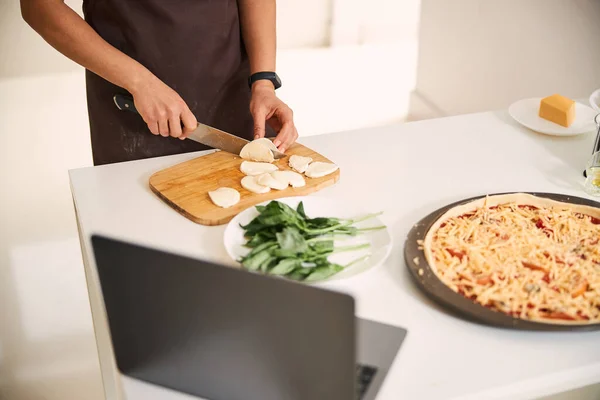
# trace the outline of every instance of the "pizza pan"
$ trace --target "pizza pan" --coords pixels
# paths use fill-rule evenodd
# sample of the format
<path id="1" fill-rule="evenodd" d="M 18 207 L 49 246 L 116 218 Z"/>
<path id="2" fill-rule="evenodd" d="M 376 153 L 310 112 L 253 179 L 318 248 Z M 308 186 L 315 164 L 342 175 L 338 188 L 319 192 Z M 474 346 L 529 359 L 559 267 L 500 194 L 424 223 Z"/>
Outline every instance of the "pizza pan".
<path id="1" fill-rule="evenodd" d="M 404 253 L 406 264 L 416 284 L 427 296 L 459 317 L 477 323 L 497 327 L 521 330 L 546 331 L 585 331 L 600 330 L 600 323 L 581 325 L 570 325 L 546 323 L 520 319 L 485 307 L 455 292 L 443 283 L 435 274 L 425 259 L 424 252 L 416 242 L 424 239 L 431 226 L 446 212 L 453 207 L 485 197 L 484 195 L 460 201 L 446 206 L 430 214 L 415 224 L 409 233 L 405 244 Z M 588 199 L 560 194 L 548 193 L 529 193 L 528 194 L 567 203 L 596 207 L 600 207 L 600 203 Z M 504 195 L 513 193 L 499 193 L 488 196 Z"/>

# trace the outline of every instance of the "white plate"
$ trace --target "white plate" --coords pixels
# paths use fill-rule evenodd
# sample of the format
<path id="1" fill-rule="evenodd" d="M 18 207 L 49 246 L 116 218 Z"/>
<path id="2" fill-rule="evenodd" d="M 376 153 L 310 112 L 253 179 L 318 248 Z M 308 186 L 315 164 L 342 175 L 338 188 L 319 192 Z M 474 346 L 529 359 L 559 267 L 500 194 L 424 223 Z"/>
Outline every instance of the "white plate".
<path id="1" fill-rule="evenodd" d="M 330 261 L 345 265 L 370 253 L 370 257 L 359 263 L 353 265 L 332 276 L 328 280 L 340 279 L 350 277 L 382 264 L 389 255 L 392 247 L 392 239 L 387 228 L 380 230 L 369 232 L 347 239 L 336 241 L 336 245 L 345 246 L 363 243 L 371 243 L 370 249 L 335 254 L 329 257 Z M 276 200 L 296 208 L 299 202 L 303 201 L 306 214 L 311 218 L 318 217 L 354 218 L 369 214 L 369 212 L 344 202 L 336 201 L 320 197 L 290 197 Z M 227 252 L 232 259 L 236 261 L 247 254 L 251 250 L 243 246 L 246 242 L 243 229 L 239 225 L 246 225 L 258 215 L 256 208 L 252 207 L 242 212 L 232 219 L 226 228 L 224 236 L 224 244 Z M 379 218 L 374 218 L 355 225 L 362 228 L 385 225 Z"/>
<path id="2" fill-rule="evenodd" d="M 518 101 L 512 104 L 509 108 L 509 114 L 518 122 L 528 128 L 541 133 L 557 136 L 572 136 L 594 131 L 595 127 L 594 119 L 596 112 L 588 106 L 576 102 L 576 117 L 571 126 L 567 128 L 544 119 L 538 116 L 541 98 L 531 98 Z"/>

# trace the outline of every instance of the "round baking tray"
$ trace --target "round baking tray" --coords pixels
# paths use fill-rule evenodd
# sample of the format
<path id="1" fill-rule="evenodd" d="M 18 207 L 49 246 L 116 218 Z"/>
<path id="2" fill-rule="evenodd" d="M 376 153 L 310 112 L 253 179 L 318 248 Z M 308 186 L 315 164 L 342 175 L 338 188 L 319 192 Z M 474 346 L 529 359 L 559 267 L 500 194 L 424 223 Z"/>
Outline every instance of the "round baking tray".
<path id="1" fill-rule="evenodd" d="M 429 297 L 458 316 L 469 321 L 496 327 L 524 330 L 547 331 L 585 331 L 600 330 L 600 323 L 584 325 L 567 325 L 538 322 L 516 318 L 508 315 L 485 307 L 455 292 L 443 283 L 435 274 L 425 259 L 424 251 L 420 249 L 417 241 L 424 239 L 431 226 L 447 211 L 453 207 L 485 197 L 485 195 L 475 197 L 450 204 L 430 214 L 414 225 L 407 237 L 404 250 L 405 261 L 417 286 Z M 535 196 L 547 198 L 562 202 L 596 207 L 600 207 L 600 203 L 592 200 L 568 195 L 549 193 L 539 193 L 523 192 Z M 490 196 L 515 193 L 514 192 L 494 194 Z M 418 264 L 414 262 L 418 259 Z"/>

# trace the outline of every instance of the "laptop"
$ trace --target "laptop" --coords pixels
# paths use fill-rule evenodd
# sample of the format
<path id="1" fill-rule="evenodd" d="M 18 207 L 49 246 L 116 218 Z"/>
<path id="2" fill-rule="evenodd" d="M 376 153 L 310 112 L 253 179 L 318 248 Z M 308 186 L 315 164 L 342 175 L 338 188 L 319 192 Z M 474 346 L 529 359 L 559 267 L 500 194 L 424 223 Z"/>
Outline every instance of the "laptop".
<path id="1" fill-rule="evenodd" d="M 407 333 L 405 329 L 356 318 L 354 300 L 351 296 L 298 283 L 186 257 L 99 236 L 92 236 L 92 243 L 118 369 L 123 375 L 210 400 L 320 400 L 374 399 Z"/>

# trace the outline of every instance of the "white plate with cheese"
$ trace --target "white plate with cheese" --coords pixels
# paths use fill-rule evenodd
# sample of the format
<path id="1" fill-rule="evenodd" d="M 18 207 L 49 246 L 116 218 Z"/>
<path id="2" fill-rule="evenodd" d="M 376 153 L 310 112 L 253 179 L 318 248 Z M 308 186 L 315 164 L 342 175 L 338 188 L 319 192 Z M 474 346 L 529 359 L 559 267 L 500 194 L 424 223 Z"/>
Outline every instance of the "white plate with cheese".
<path id="1" fill-rule="evenodd" d="M 573 122 L 568 128 L 540 117 L 539 114 L 540 103 L 542 99 L 538 97 L 520 100 L 512 104 L 508 109 L 509 113 L 517 122 L 530 129 L 540 133 L 556 136 L 573 136 L 595 131 L 595 126 L 594 119 L 596 112 L 590 107 L 577 102 L 575 104 L 575 118 Z"/>

